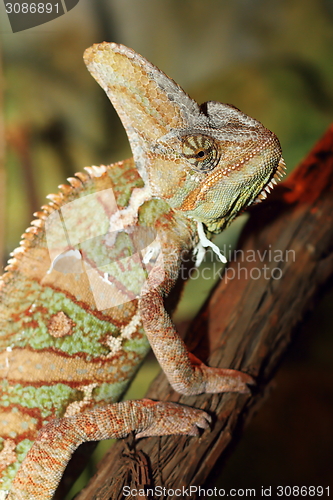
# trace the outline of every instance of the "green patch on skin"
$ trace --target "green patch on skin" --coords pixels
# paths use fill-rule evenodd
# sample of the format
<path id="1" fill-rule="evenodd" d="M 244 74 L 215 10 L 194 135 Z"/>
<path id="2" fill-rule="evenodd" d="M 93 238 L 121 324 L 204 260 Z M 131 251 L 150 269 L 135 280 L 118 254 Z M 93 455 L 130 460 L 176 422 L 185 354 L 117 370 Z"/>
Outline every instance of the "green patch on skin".
<path id="1" fill-rule="evenodd" d="M 140 329 L 141 337 L 133 339 L 126 339 L 123 344 L 123 351 L 127 353 L 127 359 L 128 364 L 125 364 L 126 362 L 120 363 L 121 369 L 118 367 L 110 366 L 106 369 L 110 370 L 110 374 L 117 372 L 124 377 L 124 380 L 117 382 L 112 383 L 114 384 L 103 383 L 93 390 L 92 398 L 96 401 L 97 404 L 101 402 L 110 403 L 118 401 L 122 396 L 126 390 L 130 382 L 138 370 L 144 358 L 150 349 L 150 345 L 142 327 Z M 128 362 L 131 358 L 133 361 L 132 363 Z"/>
<path id="2" fill-rule="evenodd" d="M 98 388 L 94 389 L 92 398 L 98 403 L 112 403 L 118 401 L 127 388 L 129 383 L 128 377 L 123 381 L 112 384 L 102 383 Z"/>
<path id="3" fill-rule="evenodd" d="M 128 291 L 129 301 L 140 295 L 142 284 L 147 280 L 147 274 L 141 262 L 142 258 L 135 247 L 129 234 L 124 231 L 120 231 L 115 235 L 115 243 L 108 247 L 108 239 L 114 235 L 107 234 L 104 240 L 92 240 L 84 242 L 84 255 L 88 262 L 94 262 L 96 267 L 104 276 L 107 275 L 110 282 L 115 284 L 120 283 L 124 290 Z"/>
<path id="4" fill-rule="evenodd" d="M 134 188 L 140 188 L 144 187 L 144 183 L 134 166 L 133 159 L 124 162 L 125 165 L 121 164 L 114 164 L 111 169 L 108 170 L 108 174 L 112 182 L 115 187 L 114 190 L 117 202 L 118 208 L 126 207 L 128 204 Z M 131 170 L 127 166 L 131 163 L 133 166 Z"/>
<path id="5" fill-rule="evenodd" d="M 60 292 L 55 292 L 51 287 L 40 287 L 38 297 L 32 297 L 32 301 L 30 309 L 29 315 L 22 316 L 16 325 L 17 335 L 13 337 L 12 343 L 19 347 L 24 347 L 29 346 L 36 350 L 51 348 L 53 347 L 71 355 L 78 353 L 84 353 L 89 355 L 93 358 L 108 354 L 109 350 L 107 346 L 101 344 L 101 340 L 108 336 L 113 335 L 118 336 L 120 330 L 108 321 L 104 321 L 97 318 L 74 303 L 64 294 Z M 47 326 L 52 316 L 62 310 L 74 323 L 71 334 L 60 338 L 55 338 L 49 334 Z"/>
<path id="6" fill-rule="evenodd" d="M 14 345 L 22 336 L 22 322 L 21 318 L 38 297 L 42 288 L 35 280 L 29 280 L 21 274 L 17 278 L 15 293 L 9 294 L 4 294 L 1 298 L 2 311 L 7 315 L 0 319 L 0 349 L 3 350 L 9 345 Z M 8 342 L 8 334 L 10 331 L 11 340 Z M 24 320 L 27 321 L 31 320 L 30 316 Z"/>
<path id="7" fill-rule="evenodd" d="M 132 256 L 135 252 L 131 239 L 127 233 L 122 231 L 116 232 L 116 238 L 115 243 L 111 246 L 109 246 L 107 240 L 111 236 L 108 234 L 105 236 L 103 234 L 103 239 L 99 240 L 89 240 L 84 243 L 84 251 L 85 255 L 90 261 L 95 263 L 96 268 L 104 271 L 104 267 L 115 262 L 125 257 Z M 107 239 L 104 242 L 104 236 Z"/>
<path id="8" fill-rule="evenodd" d="M 69 404 L 75 401 L 79 401 L 83 399 L 83 393 L 81 390 L 73 389 L 63 384 L 57 384 L 50 386 L 33 387 L 31 386 L 23 386 L 16 384 L 11 387 L 6 380 L 0 381 L 0 387 L 2 392 L 0 398 L 0 406 L 5 407 L 16 404 L 20 406 L 33 409 L 38 408 L 42 418 L 53 417 L 62 417 Z M 14 407 L 12 411 L 18 410 Z"/>
<path id="9" fill-rule="evenodd" d="M 146 355 L 150 349 L 150 345 L 148 340 L 144 332 L 144 328 L 143 330 L 142 326 L 139 330 L 140 334 L 141 334 L 140 338 L 126 339 L 124 342 L 122 347 L 124 352 L 134 352 L 142 357 Z"/>
<path id="10" fill-rule="evenodd" d="M 27 439 L 24 439 L 17 445 L 16 450 L 19 461 L 22 462 L 24 459 L 27 453 L 31 447 L 33 443 L 33 442 Z"/>
<path id="11" fill-rule="evenodd" d="M 139 221 L 140 225 L 148 227 L 151 226 L 151 227 L 166 214 L 171 210 L 170 206 L 163 200 L 153 199 L 145 202 L 139 209 Z"/>
<path id="12" fill-rule="evenodd" d="M 110 282 L 114 279 L 122 283 L 123 287 L 129 292 L 129 301 L 139 297 L 143 286 L 148 276 L 147 273 L 142 264 L 140 255 L 136 258 L 131 256 L 123 258 L 118 264 L 116 262 L 105 268 L 108 273 L 110 277 Z"/>
<path id="13" fill-rule="evenodd" d="M 3 476 L 1 476 L 0 491 L 5 490 L 9 490 L 12 482 L 21 464 L 31 447 L 33 442 L 27 439 L 25 439 L 16 446 L 15 451 L 18 460 L 14 463 L 9 465 L 3 472 Z M 5 442 L 1 437 L 0 443 Z"/>

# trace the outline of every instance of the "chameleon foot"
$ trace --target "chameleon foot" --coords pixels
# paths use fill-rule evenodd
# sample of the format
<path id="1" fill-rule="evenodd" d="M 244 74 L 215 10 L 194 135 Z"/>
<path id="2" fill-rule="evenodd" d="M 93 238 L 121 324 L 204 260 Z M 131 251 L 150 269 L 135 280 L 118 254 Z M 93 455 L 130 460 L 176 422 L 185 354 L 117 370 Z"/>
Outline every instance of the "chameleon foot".
<path id="1" fill-rule="evenodd" d="M 143 399 L 112 404 L 81 413 L 71 417 L 56 419 L 45 425 L 39 433 L 36 440 L 22 464 L 14 480 L 7 500 L 51 500 L 65 468 L 73 452 L 82 442 L 124 437 L 133 431 L 138 438 L 146 436 L 158 436 L 176 434 L 199 435 L 198 427 L 207 429 L 211 420 L 209 416 L 204 411 L 167 402 L 157 402 L 147 399 Z"/>
<path id="2" fill-rule="evenodd" d="M 137 438 L 152 436 L 175 435 L 185 434 L 186 435 L 195 436 L 199 435 L 199 428 L 205 429 L 208 428 L 211 422 L 211 417 L 205 412 L 201 410 L 169 402 L 154 402 L 150 400 L 143 400 L 142 403 L 147 402 L 148 405 L 154 404 L 154 419 L 148 427 L 136 434 Z"/>
<path id="3" fill-rule="evenodd" d="M 254 379 L 249 375 L 243 372 L 237 370 L 217 368 L 213 368 L 203 365 L 199 368 L 202 370 L 205 383 L 205 392 L 209 393 L 232 392 L 237 392 L 247 394 L 251 392 L 248 386 L 256 384 L 255 383 Z"/>
<path id="4" fill-rule="evenodd" d="M 188 353 L 186 361 L 178 370 L 170 371 L 169 380 L 174 389 L 184 395 L 194 395 L 204 393 L 238 392 L 248 394 L 250 393 L 249 385 L 254 385 L 255 381 L 251 376 L 238 370 L 210 367 L 206 365 L 192 353 Z"/>

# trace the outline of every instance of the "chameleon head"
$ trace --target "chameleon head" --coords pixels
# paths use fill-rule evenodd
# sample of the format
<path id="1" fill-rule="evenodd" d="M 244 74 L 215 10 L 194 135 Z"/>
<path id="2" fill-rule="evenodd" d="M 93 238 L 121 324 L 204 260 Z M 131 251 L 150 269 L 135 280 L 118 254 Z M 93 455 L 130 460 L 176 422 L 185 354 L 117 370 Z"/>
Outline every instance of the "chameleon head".
<path id="1" fill-rule="evenodd" d="M 84 56 L 88 69 L 106 92 L 119 115 L 127 132 L 136 165 L 152 196 L 163 198 L 175 209 L 205 224 L 210 231 L 219 232 L 243 209 L 263 196 L 283 173 L 284 163 L 281 157 L 281 149 L 278 139 L 259 122 L 251 118 L 232 106 L 212 101 L 200 106 L 183 91 L 175 82 L 137 53 L 122 45 L 104 42 L 87 49 Z"/>
<path id="2" fill-rule="evenodd" d="M 166 199 L 174 209 L 183 211 L 189 216 L 204 223 L 211 232 L 218 232 L 224 229 L 240 212 L 251 204 L 265 198 L 284 173 L 285 165 L 281 155 L 281 148 L 277 137 L 259 122 L 243 113 L 235 107 L 217 102 L 207 102 L 200 106 L 200 114 L 193 126 L 183 130 L 172 131 L 158 141 L 158 145 L 153 153 L 154 163 L 158 163 L 159 177 L 169 174 L 173 162 L 173 176 L 177 175 L 177 191 L 168 182 L 160 183 L 152 182 L 158 195 Z"/>

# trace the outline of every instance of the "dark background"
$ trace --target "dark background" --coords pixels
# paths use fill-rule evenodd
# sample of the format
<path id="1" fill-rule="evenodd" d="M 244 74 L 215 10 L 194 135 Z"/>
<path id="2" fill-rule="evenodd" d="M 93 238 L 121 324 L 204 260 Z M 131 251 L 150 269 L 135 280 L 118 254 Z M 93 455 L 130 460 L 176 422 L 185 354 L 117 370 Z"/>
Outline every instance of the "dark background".
<path id="1" fill-rule="evenodd" d="M 0 98 L 3 102 L 0 125 L 4 132 L 0 137 L 0 240 L 1 262 L 5 262 L 9 252 L 17 245 L 20 236 L 49 192 L 57 192 L 57 185 L 85 165 L 114 162 L 131 155 L 125 133 L 112 107 L 83 64 L 82 53 L 91 44 L 105 40 L 118 42 L 132 47 L 177 81 L 199 103 L 209 100 L 231 103 L 262 122 L 280 138 L 288 170 L 293 169 L 333 120 L 333 0 L 327 0 L 146 0 L 80 0 L 77 6 L 65 15 L 46 24 L 13 35 L 2 2 L 0 6 L 1 81 Z M 224 488 L 300 485 L 328 486 L 331 482 L 333 459 L 333 385 L 332 294 L 327 293 L 317 309 L 306 318 L 278 374 L 270 396 L 247 430 L 219 479 L 219 484 Z M 192 313 L 193 300 L 190 294 L 177 318 L 182 321 Z M 143 383 L 141 378 L 134 390 L 134 397 L 141 397 Z M 241 221 L 227 237 L 233 239 Z M 149 374 L 156 369 L 148 363 L 146 370 Z"/>

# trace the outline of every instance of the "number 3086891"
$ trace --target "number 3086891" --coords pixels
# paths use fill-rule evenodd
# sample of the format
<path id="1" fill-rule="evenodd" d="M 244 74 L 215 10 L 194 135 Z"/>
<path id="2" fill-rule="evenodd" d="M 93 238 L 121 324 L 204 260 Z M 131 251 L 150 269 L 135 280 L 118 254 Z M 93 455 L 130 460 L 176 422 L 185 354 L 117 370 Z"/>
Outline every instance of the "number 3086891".
<path id="1" fill-rule="evenodd" d="M 53 12 L 59 13 L 59 3 L 54 4 L 50 3 L 21 3 L 15 2 L 17 3 L 6 3 L 5 6 L 7 14 L 13 14 L 11 13 L 20 14 L 28 14 L 41 13 L 39 14 L 45 13 L 49 14 Z"/>

